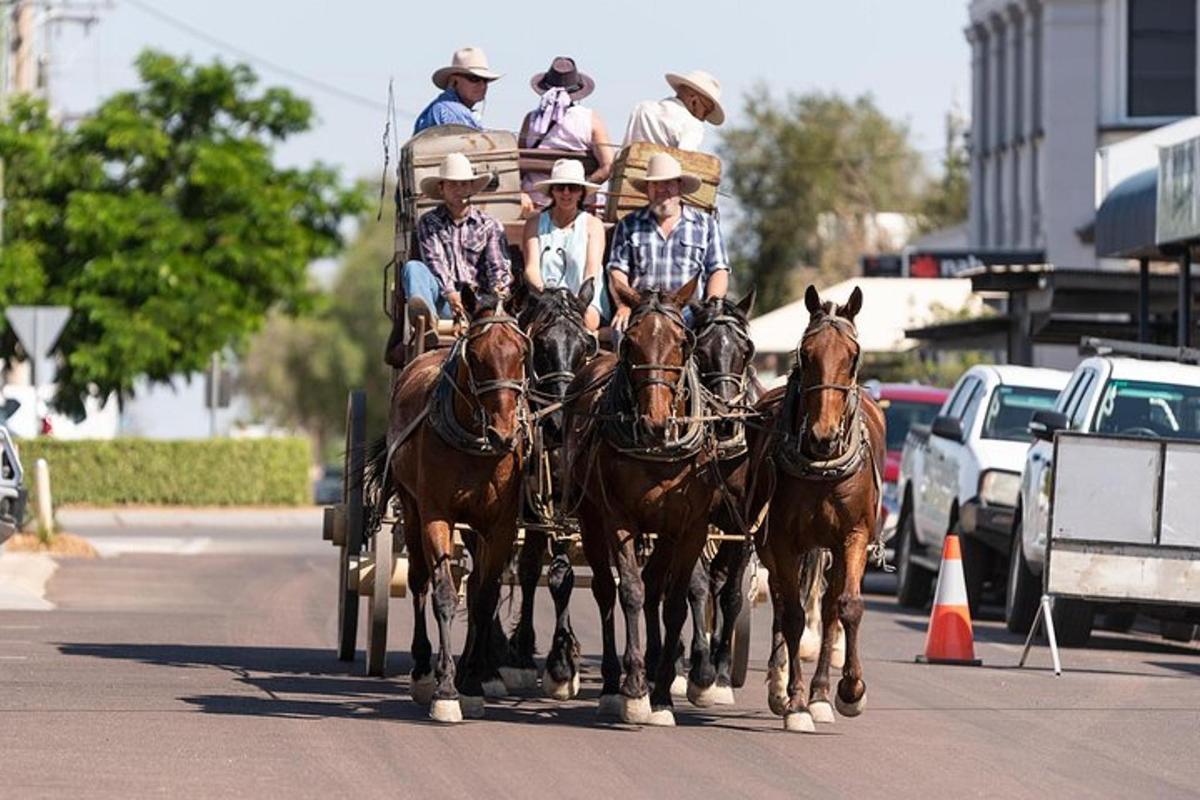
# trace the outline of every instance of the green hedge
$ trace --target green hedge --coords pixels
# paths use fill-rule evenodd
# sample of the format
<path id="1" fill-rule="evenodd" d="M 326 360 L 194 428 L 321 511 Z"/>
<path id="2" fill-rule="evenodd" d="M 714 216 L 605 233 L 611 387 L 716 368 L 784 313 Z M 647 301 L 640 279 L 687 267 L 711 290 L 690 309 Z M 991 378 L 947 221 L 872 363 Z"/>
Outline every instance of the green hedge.
<path id="1" fill-rule="evenodd" d="M 100 505 L 142 504 L 155 505 L 299 505 L 312 503 L 310 474 L 311 450 L 307 438 L 229 439 L 169 441 L 128 438 L 108 440 L 61 441 L 50 439 L 26 439 L 17 443 L 31 493 L 35 490 L 34 465 L 38 457 L 48 460 L 55 505 L 77 504 Z"/>

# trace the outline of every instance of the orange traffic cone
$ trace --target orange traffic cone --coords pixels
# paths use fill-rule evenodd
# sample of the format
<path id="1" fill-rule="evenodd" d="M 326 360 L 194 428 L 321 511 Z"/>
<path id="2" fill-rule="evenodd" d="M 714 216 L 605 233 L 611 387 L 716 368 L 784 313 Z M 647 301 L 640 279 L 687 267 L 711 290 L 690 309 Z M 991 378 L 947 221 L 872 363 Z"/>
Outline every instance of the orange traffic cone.
<path id="1" fill-rule="evenodd" d="M 973 646 L 973 633 L 962 565 L 960 543 L 957 535 L 950 533 L 945 539 L 937 587 L 930 619 L 924 654 L 916 657 L 918 662 L 940 664 L 981 665 L 981 660 L 975 658 Z"/>

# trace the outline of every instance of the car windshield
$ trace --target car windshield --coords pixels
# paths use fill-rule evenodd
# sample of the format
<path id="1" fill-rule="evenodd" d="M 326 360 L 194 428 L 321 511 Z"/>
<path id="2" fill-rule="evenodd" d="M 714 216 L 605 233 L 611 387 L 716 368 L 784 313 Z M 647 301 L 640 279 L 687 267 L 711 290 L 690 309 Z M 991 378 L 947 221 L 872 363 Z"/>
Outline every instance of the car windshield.
<path id="1" fill-rule="evenodd" d="M 1110 380 L 1106 386 L 1097 410 L 1095 430 L 1102 433 L 1200 439 L 1200 387 L 1127 380 Z"/>
<path id="2" fill-rule="evenodd" d="M 1028 424 L 1033 412 L 1044 409 L 1053 409 L 1058 394 L 1058 390 L 1008 385 L 1001 385 L 992 393 L 984 420 L 981 434 L 983 438 L 1016 441 L 1028 441 L 1032 438 L 1028 430 Z"/>
<path id="3" fill-rule="evenodd" d="M 940 407 L 940 403 L 930 403 L 905 400 L 892 400 L 884 399 L 881 403 L 885 409 L 887 450 L 902 450 L 909 428 L 914 424 L 929 425 Z"/>

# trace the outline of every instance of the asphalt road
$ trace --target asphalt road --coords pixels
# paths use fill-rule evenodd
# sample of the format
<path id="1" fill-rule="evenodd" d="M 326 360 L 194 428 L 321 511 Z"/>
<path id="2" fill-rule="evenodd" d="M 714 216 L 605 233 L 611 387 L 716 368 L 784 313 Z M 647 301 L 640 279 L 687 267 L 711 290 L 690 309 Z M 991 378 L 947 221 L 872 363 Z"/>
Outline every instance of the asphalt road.
<path id="1" fill-rule="evenodd" d="M 1066 675 L 1054 678 L 1044 646 L 1035 651 L 1032 668 L 1016 669 L 1021 643 L 996 621 L 976 622 L 977 652 L 986 665 L 976 668 L 915 665 L 912 657 L 922 649 L 926 616 L 898 611 L 888 594 L 870 594 L 863 633 L 869 701 L 865 715 L 804 735 L 787 733 L 766 708 L 764 665 L 770 609 L 755 609 L 752 672 L 734 707 L 705 710 L 677 705 L 677 729 L 646 729 L 595 720 L 599 643 L 596 611 L 588 591 L 577 591 L 573 615 L 587 661 L 581 699 L 563 704 L 534 696 L 492 702 L 484 719 L 446 728 L 432 723 L 407 697 L 409 602 L 398 600 L 392 619 L 392 679 L 372 679 L 333 658 L 336 553 L 321 540 L 315 516 L 312 525 L 77 527 L 110 556 L 96 561 L 64 561 L 48 585 L 52 611 L 0 611 L 0 796 L 142 797 L 156 795 L 203 797 L 624 797 L 692 795 L 710 797 L 1180 797 L 1200 795 L 1200 647 L 1172 645 L 1147 634 L 1099 634 L 1088 649 L 1064 651 Z M 548 643 L 552 622 L 547 599 L 539 605 L 539 642 Z M 875 575 L 871 587 L 887 589 L 887 577 Z"/>

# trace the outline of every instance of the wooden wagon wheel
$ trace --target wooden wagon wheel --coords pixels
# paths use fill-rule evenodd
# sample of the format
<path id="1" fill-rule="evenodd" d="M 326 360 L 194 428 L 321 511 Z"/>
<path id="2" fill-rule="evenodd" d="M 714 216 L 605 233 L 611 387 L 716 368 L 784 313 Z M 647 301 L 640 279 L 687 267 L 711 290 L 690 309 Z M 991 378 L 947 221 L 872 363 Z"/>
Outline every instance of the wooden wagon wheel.
<path id="1" fill-rule="evenodd" d="M 371 549 L 374 565 L 367 603 L 367 675 L 382 677 L 386 675 L 388 615 L 393 569 L 394 529 L 383 524 L 372 536 Z"/>
<path id="2" fill-rule="evenodd" d="M 733 687 L 740 688 L 744 686 L 748 671 L 751 631 L 751 617 L 753 602 L 750 593 L 753 581 L 753 569 L 748 565 L 743 571 L 740 589 L 742 596 L 742 605 L 735 623 L 731 645 L 732 653 L 732 660 L 730 680 Z"/>
<path id="3" fill-rule="evenodd" d="M 338 658 L 343 661 L 354 661 L 356 651 L 359 603 L 359 594 L 350 577 L 351 570 L 358 570 L 357 562 L 362 550 L 364 517 L 363 508 L 363 487 L 365 467 L 366 409 L 366 395 L 363 389 L 351 391 L 348 399 L 344 464 L 343 500 L 345 512 L 345 537 L 340 547 L 338 601 Z"/>

